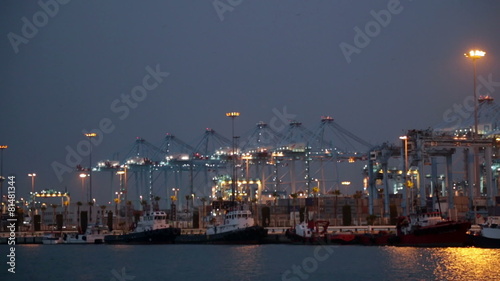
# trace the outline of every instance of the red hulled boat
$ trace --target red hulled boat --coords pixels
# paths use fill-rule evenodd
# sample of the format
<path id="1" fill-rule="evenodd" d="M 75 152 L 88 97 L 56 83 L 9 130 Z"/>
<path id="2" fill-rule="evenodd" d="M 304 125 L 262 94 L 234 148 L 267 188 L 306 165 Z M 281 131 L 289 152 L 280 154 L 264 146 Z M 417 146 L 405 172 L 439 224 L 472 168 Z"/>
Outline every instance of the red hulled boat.
<path id="1" fill-rule="evenodd" d="M 432 212 L 428 213 L 415 214 L 399 218 L 396 226 L 397 234 L 392 236 L 387 239 L 388 245 L 403 246 L 441 247 L 456 246 L 465 246 L 468 240 L 466 232 L 470 229 L 471 224 L 466 222 L 447 220 L 442 217 L 440 212 Z"/>

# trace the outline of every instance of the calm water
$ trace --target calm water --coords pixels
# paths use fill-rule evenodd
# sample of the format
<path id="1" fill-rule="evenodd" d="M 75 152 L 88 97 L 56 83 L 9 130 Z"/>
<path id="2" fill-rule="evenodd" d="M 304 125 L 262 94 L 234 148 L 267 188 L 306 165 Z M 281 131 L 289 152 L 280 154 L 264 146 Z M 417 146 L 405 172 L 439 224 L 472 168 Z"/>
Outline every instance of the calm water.
<path id="1" fill-rule="evenodd" d="M 500 250 L 471 248 L 410 248 L 388 247 L 278 245 L 236 246 L 206 245 L 123 245 L 36 245 L 16 246 L 16 274 L 7 273 L 7 245 L 0 245 L 1 260 L 0 269 L 0 280 L 75 280 L 215 280 L 219 281 L 240 280 L 369 280 L 500 280 Z"/>

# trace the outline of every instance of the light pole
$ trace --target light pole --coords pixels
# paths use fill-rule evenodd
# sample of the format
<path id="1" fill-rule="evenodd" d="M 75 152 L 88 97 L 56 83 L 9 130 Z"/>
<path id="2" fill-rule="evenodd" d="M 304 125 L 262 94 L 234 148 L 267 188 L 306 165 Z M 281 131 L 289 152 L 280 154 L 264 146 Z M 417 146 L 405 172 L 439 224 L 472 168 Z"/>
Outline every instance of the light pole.
<path id="1" fill-rule="evenodd" d="M 128 207 L 128 200 L 127 173 L 127 167 L 125 164 L 123 167 L 123 170 L 117 172 L 118 175 L 120 175 L 120 185 L 121 189 L 120 192 L 120 201 L 124 201 L 125 203 L 125 216 L 128 221 L 129 212 Z"/>
<path id="2" fill-rule="evenodd" d="M 35 194 L 34 189 L 36 173 L 31 173 L 27 175 L 30 177 L 31 177 L 32 184 L 31 198 L 32 203 L 31 206 L 31 219 L 32 231 L 34 231 L 34 217 L 35 199 Z"/>
<path id="3" fill-rule="evenodd" d="M 468 58 L 472 59 L 473 63 L 473 81 L 474 90 L 473 88 L 474 102 L 474 139 L 475 139 L 479 132 L 478 131 L 478 105 L 476 81 L 476 61 L 481 58 L 485 56 L 486 53 L 484 51 L 476 50 L 472 50 L 467 53 L 463 54 Z"/>
<path id="4" fill-rule="evenodd" d="M 120 183 L 120 188 L 119 192 L 120 196 L 119 199 L 120 201 L 125 200 L 122 198 L 125 190 L 124 184 L 125 182 L 124 177 L 126 177 L 126 170 L 122 170 L 120 171 L 119 171 L 115 174 L 119 175 Z"/>
<path id="5" fill-rule="evenodd" d="M 319 196 L 320 190 L 320 183 L 319 179 L 314 179 L 315 182 L 317 182 L 317 186 L 313 188 L 313 192 L 315 199 L 316 201 L 317 199 L 317 217 L 319 220 L 320 216 L 320 200 Z"/>
<path id="6" fill-rule="evenodd" d="M 177 214 L 176 216 L 177 211 L 177 207 L 175 202 L 177 201 L 177 196 L 179 189 L 180 188 L 172 188 L 173 193 L 174 191 L 174 196 L 171 196 L 171 202 L 172 200 L 171 207 L 171 218 L 177 226 Z"/>
<path id="7" fill-rule="evenodd" d="M 89 203 L 93 199 L 92 194 L 92 145 L 91 138 L 95 137 L 98 135 L 95 133 L 86 133 L 84 134 L 89 140 L 89 145 L 90 149 L 89 156 L 89 187 L 90 199 Z M 90 217 L 90 221 L 92 221 L 92 205 L 89 206 Z"/>
<path id="8" fill-rule="evenodd" d="M 320 180 L 318 179 L 313 179 L 313 181 L 317 182 L 317 193 L 319 193 L 321 191 L 320 186 Z M 326 194 L 326 191 L 324 191 L 324 194 Z"/>
<path id="9" fill-rule="evenodd" d="M 253 193 L 251 190 L 250 186 L 249 171 L 249 160 L 252 159 L 251 155 L 249 154 L 242 156 L 242 159 L 245 159 L 246 163 L 245 176 L 245 180 L 246 184 L 245 188 L 247 193 L 247 198 L 253 199 Z"/>
<path id="10" fill-rule="evenodd" d="M 83 196 L 82 196 L 85 200 L 85 184 L 84 186 L 85 179 L 88 175 L 89 174 L 82 173 L 78 176 L 81 178 L 82 188 L 81 187 L 82 192 L 81 192 Z M 86 201 L 88 202 L 90 201 L 88 195 L 86 197 Z"/>
<path id="11" fill-rule="evenodd" d="M 410 190 L 408 190 L 407 181 L 408 159 L 408 138 L 405 134 L 405 136 L 401 136 L 398 138 L 404 141 L 404 155 L 403 170 L 402 168 L 403 174 L 403 182 L 404 186 L 403 191 L 403 196 L 405 205 L 404 212 L 405 215 L 409 215 L 409 209 L 407 192 Z"/>
<path id="12" fill-rule="evenodd" d="M 240 116 L 240 112 L 229 112 L 225 115 L 230 118 L 231 118 L 232 122 L 232 156 L 231 158 L 233 163 L 232 164 L 232 179 L 231 190 L 232 188 L 231 205 L 235 204 L 234 203 L 235 198 L 236 182 L 237 178 L 236 175 L 236 169 L 235 142 L 234 125 L 234 121 L 236 117 Z"/>
<path id="13" fill-rule="evenodd" d="M 351 184 L 351 182 L 349 181 L 343 181 L 342 180 L 341 185 L 346 186 L 347 190 L 350 190 L 348 189 Z M 348 192 L 343 193 L 347 195 L 348 195 Z"/>
<path id="14" fill-rule="evenodd" d="M 400 136 L 399 138 L 402 140 L 404 140 L 404 166 L 403 171 L 404 169 L 404 174 L 406 175 L 406 172 L 408 168 L 408 147 L 407 143 L 408 141 L 408 137 L 406 136 Z M 405 177 L 406 180 L 406 176 Z"/>
<path id="15" fill-rule="evenodd" d="M 463 54 L 472 60 L 473 64 L 473 84 L 474 90 L 473 88 L 474 102 L 474 129 L 473 140 L 476 140 L 479 133 L 478 128 L 478 105 L 476 81 L 476 61 L 481 58 L 485 56 L 486 52 L 479 50 L 472 50 L 467 53 Z M 479 181 L 480 181 L 479 168 L 479 148 L 474 145 L 474 179 L 473 186 L 477 187 L 477 191 L 475 187 L 475 192 L 471 192 L 471 195 L 475 193 L 479 190 L 480 186 Z"/>
<path id="16" fill-rule="evenodd" d="M 32 184 L 31 188 L 32 186 L 32 194 L 34 194 L 34 188 L 36 173 L 31 173 L 27 175 L 30 177 L 31 177 Z"/>
<path id="17" fill-rule="evenodd" d="M 174 193 L 174 198 L 172 198 L 173 204 L 176 200 L 177 201 L 178 196 L 179 188 L 172 188 L 172 190 Z"/>

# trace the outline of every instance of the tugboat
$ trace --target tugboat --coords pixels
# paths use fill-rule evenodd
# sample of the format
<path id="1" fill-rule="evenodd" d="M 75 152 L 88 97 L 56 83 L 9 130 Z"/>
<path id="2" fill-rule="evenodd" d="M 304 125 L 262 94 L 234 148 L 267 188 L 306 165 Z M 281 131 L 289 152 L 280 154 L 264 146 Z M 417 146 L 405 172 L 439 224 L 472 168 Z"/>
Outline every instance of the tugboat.
<path id="1" fill-rule="evenodd" d="M 309 243 L 313 241 L 316 237 L 313 237 L 314 229 L 314 224 L 312 221 L 308 223 L 304 221 L 287 230 L 286 233 L 286 237 L 292 241 L 293 242 Z"/>
<path id="2" fill-rule="evenodd" d="M 478 234 L 472 235 L 472 245 L 476 247 L 485 248 L 500 248 L 500 216 L 489 216 L 484 224 L 480 224 L 481 230 Z"/>
<path id="3" fill-rule="evenodd" d="M 319 221 L 311 220 L 309 221 L 304 221 L 296 225 L 292 228 L 286 231 L 286 235 L 288 239 L 295 243 L 312 244 L 316 243 L 320 241 L 328 242 L 327 231 L 329 225 L 329 221 L 317 220 Z M 322 228 L 320 231 L 320 227 Z"/>
<path id="4" fill-rule="evenodd" d="M 468 245 L 470 240 L 467 233 L 471 226 L 470 222 L 455 221 L 443 218 L 441 211 L 428 212 L 423 208 L 415 213 L 408 216 L 402 216 L 398 218 L 396 226 L 396 234 L 379 235 L 371 241 L 375 241 L 374 245 L 414 246 L 419 247 L 458 247 Z M 436 191 L 438 210 L 441 210 L 438 191 Z"/>
<path id="5" fill-rule="evenodd" d="M 413 214 L 409 216 L 404 216 L 399 218 L 396 226 L 397 234 L 392 236 L 388 237 L 387 241 L 389 245 L 402 246 L 441 247 L 458 246 L 464 246 L 467 242 L 467 232 L 471 225 L 469 222 L 462 222 L 443 219 L 440 212 L 432 212 L 428 213 Z"/>
<path id="6" fill-rule="evenodd" d="M 104 238 L 104 242 L 108 244 L 163 244 L 174 243 L 175 239 L 180 233 L 180 229 L 172 227 L 166 222 L 167 218 L 167 214 L 163 211 L 155 211 L 153 212 L 149 212 L 142 215 L 137 223 L 137 225 L 133 231 L 129 233 L 120 235 L 106 235 Z"/>
<path id="7" fill-rule="evenodd" d="M 220 217 L 216 217 L 212 222 L 212 225 L 208 226 L 205 234 L 188 234 L 177 236 L 174 243 L 191 244 L 261 244 L 267 235 L 267 230 L 260 226 L 256 225 L 252 213 L 248 210 L 232 210 Z"/>

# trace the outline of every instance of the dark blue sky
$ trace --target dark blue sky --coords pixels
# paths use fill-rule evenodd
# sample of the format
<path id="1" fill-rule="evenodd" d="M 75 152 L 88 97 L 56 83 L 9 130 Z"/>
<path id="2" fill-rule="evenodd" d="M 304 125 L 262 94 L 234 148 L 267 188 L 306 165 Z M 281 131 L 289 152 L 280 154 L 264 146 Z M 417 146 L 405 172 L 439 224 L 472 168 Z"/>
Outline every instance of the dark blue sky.
<path id="1" fill-rule="evenodd" d="M 0 43 L 0 144 L 10 145 L 4 152 L 4 174 L 16 174 L 19 196 L 25 196 L 31 188 L 28 172 L 37 172 L 36 188 L 72 189 L 80 183 L 76 173 L 64 173 L 60 182 L 51 166 L 55 162 L 66 164 L 67 145 L 75 149 L 83 138 L 82 131 L 97 128 L 102 120 L 113 128 L 92 151 L 94 160 L 110 158 L 114 152 L 125 153 L 137 136 L 159 145 L 167 131 L 188 142 L 202 135 L 207 126 L 226 136 L 230 135 L 230 122 L 224 113 L 236 109 L 242 115 L 237 120 L 238 134 L 248 131 L 259 121 L 269 122 L 284 110 L 311 129 L 317 126 L 322 115 L 332 115 L 339 124 L 370 143 L 395 142 L 406 129 L 426 128 L 442 122 L 444 114 L 472 94 L 472 63 L 462 55 L 471 48 L 480 48 L 487 52 L 486 57 L 478 62 L 478 74 L 500 82 L 500 1 L 390 1 L 250 0 L 216 1 L 231 9 L 218 13 L 212 0 L 196 1 L 69 1 L 41 0 L 49 5 L 46 13 L 36 1 L 7 0 L 1 3 L 0 32 L 4 36 Z M 356 27 L 372 35 L 362 46 L 355 40 Z M 145 81 L 149 67 L 169 74 Z M 346 59 L 340 47 L 343 42 L 358 50 Z M 373 13 L 392 16 L 382 24 L 375 24 Z M 121 95 L 129 95 L 135 90 L 137 101 L 126 104 Z M 355 170 L 353 181 L 360 182 L 359 170 Z M 489 93 L 496 98 L 500 92 L 498 87 Z M 29 28 L 24 17 L 36 28 L 36 32 Z M 145 95 L 137 86 L 149 87 Z"/>

